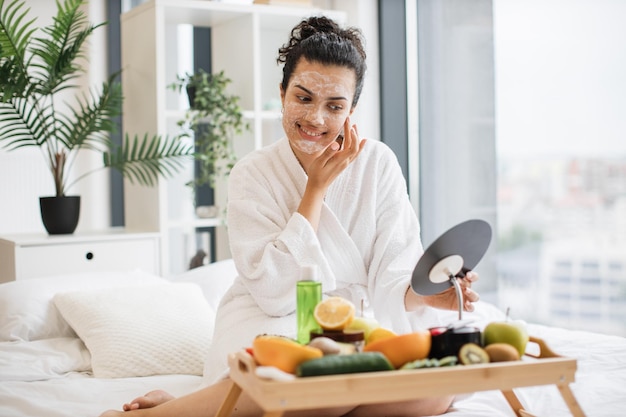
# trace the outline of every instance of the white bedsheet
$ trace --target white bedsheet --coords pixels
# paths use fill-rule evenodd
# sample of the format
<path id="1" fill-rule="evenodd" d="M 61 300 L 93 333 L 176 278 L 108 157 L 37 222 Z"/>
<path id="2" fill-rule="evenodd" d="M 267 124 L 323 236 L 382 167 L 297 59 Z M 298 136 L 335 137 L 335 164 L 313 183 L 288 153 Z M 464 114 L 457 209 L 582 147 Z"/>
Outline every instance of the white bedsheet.
<path id="1" fill-rule="evenodd" d="M 121 409 L 122 404 L 133 398 L 158 387 L 163 389 L 175 395 L 180 395 L 195 390 L 199 385 L 201 380 L 200 376 L 180 375 L 158 376 L 132 378 L 110 379 L 96 379 L 86 374 L 72 373 L 61 378 L 39 381 L 0 381 L 0 416 L 5 417 L 97 417 L 104 411 L 110 409 Z"/>

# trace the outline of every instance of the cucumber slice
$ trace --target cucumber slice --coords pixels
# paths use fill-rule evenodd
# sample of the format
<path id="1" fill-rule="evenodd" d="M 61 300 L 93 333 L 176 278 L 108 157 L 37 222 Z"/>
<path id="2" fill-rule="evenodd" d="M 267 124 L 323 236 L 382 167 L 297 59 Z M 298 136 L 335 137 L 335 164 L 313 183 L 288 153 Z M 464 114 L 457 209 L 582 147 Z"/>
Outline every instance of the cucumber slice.
<path id="1" fill-rule="evenodd" d="M 381 352 L 361 352 L 347 355 L 329 355 L 303 362 L 297 367 L 296 376 L 303 377 L 366 372 L 388 371 L 394 369 L 388 359 Z"/>

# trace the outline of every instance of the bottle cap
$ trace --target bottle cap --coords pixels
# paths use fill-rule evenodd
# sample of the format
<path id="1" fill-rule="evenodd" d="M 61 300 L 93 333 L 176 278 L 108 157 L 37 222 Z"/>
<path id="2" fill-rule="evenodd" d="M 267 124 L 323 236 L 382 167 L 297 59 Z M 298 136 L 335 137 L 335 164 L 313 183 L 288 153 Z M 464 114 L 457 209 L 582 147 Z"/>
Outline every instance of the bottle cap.
<path id="1" fill-rule="evenodd" d="M 300 281 L 319 281 L 318 276 L 318 269 L 317 265 L 313 264 L 306 264 L 301 267 L 300 277 Z"/>

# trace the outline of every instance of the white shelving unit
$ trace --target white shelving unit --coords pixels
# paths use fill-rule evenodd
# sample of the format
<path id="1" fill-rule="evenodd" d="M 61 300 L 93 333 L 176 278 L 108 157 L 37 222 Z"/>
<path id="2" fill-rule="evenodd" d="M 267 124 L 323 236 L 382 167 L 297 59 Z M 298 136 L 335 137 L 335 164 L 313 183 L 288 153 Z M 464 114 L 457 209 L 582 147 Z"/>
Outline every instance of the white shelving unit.
<path id="1" fill-rule="evenodd" d="M 236 138 L 234 144 L 236 153 L 240 157 L 277 139 L 282 135 L 279 111 L 266 109 L 279 101 L 279 85 L 282 73 L 276 62 L 278 48 L 287 41 L 290 29 L 304 17 L 323 14 L 342 22 L 346 21 L 344 12 L 298 7 L 232 4 L 202 0 L 152 0 L 123 14 L 121 19 L 122 41 L 122 78 L 124 93 L 124 130 L 130 134 L 149 134 L 172 135 L 177 133 L 176 121 L 182 116 L 185 100 L 166 87 L 176 79 L 188 55 L 182 30 L 191 26 L 211 28 L 211 59 L 213 72 L 223 71 L 232 81 L 230 91 L 238 96 L 251 130 Z M 196 252 L 195 231 L 197 227 L 217 227 L 217 260 L 230 257 L 225 227 L 221 219 L 196 219 L 191 189 L 183 185 L 192 178 L 193 171 L 191 162 L 188 169 L 176 178 L 166 181 L 161 180 L 158 186 L 150 188 L 125 183 L 125 224 L 127 229 L 161 233 L 162 255 L 161 269 L 164 275 L 179 273 L 186 269 L 190 258 Z M 216 186 L 216 201 L 222 214 L 226 201 L 226 183 Z"/>

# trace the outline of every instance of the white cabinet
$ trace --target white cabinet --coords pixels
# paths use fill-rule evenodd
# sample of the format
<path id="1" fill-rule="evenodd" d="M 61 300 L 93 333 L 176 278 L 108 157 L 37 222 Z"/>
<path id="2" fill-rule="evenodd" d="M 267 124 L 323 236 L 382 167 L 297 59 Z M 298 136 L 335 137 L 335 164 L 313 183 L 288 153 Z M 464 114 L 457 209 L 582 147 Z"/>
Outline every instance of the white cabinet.
<path id="1" fill-rule="evenodd" d="M 122 80 L 124 91 L 123 125 L 125 131 L 131 134 L 145 134 L 174 135 L 178 133 L 176 124 L 185 109 L 186 99 L 168 89 L 167 85 L 175 81 L 177 73 L 181 74 L 193 66 L 189 64 L 191 36 L 186 35 L 193 26 L 211 28 L 211 60 L 213 73 L 223 70 L 232 81 L 230 92 L 238 95 L 251 130 L 234 139 L 235 151 L 240 157 L 281 137 L 279 102 L 279 86 L 283 69 L 276 64 L 278 50 L 287 40 L 292 27 L 307 16 L 324 14 L 340 22 L 346 21 L 344 12 L 296 7 L 236 4 L 199 0 L 151 0 L 122 15 L 121 21 L 122 43 Z M 191 189 L 183 185 L 193 177 L 192 163 L 184 172 L 172 180 L 161 180 L 158 186 L 150 188 L 125 183 L 125 225 L 128 230 L 160 232 L 162 237 L 162 270 L 164 275 L 179 273 L 186 269 L 196 249 L 195 228 L 208 226 L 217 228 L 217 260 L 230 257 L 225 229 L 220 219 L 196 219 Z M 216 188 L 216 201 L 222 213 L 226 202 L 226 184 L 218 184 Z"/>
<path id="2" fill-rule="evenodd" d="M 107 271 L 125 271 L 138 269 L 158 275 L 160 274 L 159 233 L 128 233 L 120 230 L 97 233 L 78 233 L 71 235 L 49 235 L 41 234 L 4 236 L 0 238 L 0 282 L 72 273 Z"/>

